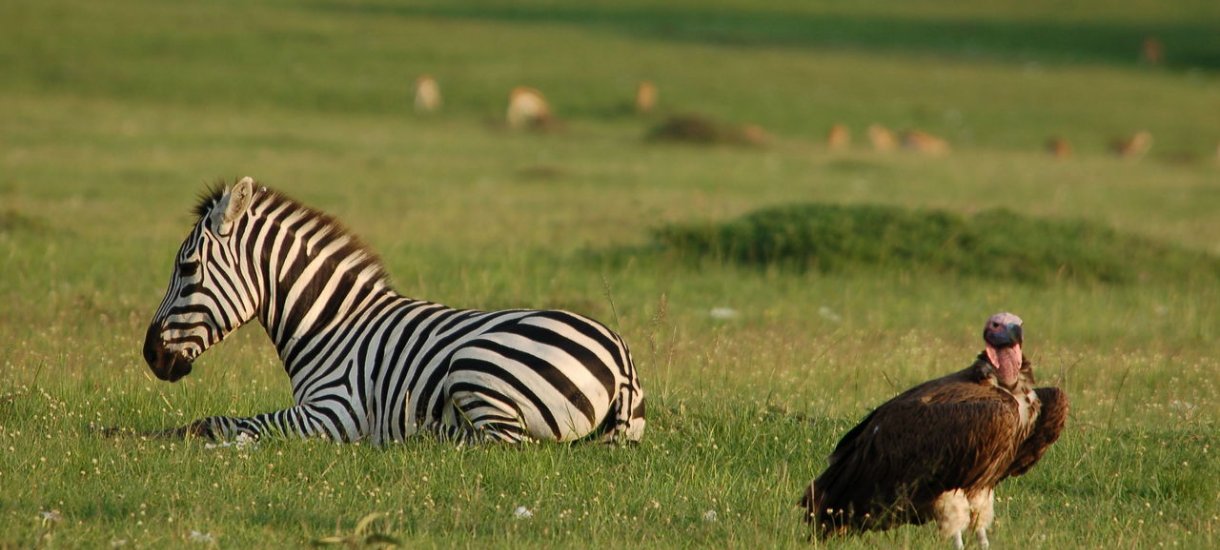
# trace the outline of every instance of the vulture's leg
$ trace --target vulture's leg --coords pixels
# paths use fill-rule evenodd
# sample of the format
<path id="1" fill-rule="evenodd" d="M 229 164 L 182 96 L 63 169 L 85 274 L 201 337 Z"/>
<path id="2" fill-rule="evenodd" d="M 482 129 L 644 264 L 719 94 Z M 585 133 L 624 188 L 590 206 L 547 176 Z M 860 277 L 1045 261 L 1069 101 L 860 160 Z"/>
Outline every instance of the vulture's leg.
<path id="1" fill-rule="evenodd" d="M 987 531 L 990 527 L 994 519 L 994 489 L 985 489 L 976 492 L 968 497 L 971 510 L 971 526 L 974 531 L 979 547 L 985 549 L 989 548 L 989 541 L 987 535 Z"/>
<path id="2" fill-rule="evenodd" d="M 970 503 L 963 490 L 955 489 L 938 495 L 933 504 L 933 512 L 941 537 L 947 539 L 951 538 L 955 549 L 960 550 L 965 547 L 962 540 L 962 532 L 969 526 L 971 517 L 970 510 Z"/>

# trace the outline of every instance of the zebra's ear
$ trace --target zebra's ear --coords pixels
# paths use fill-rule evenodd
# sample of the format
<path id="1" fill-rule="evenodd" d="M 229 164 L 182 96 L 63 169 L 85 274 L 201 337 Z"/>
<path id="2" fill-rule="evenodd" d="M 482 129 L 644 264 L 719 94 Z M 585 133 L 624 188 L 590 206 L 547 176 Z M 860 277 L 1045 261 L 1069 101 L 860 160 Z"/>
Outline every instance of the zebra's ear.
<path id="1" fill-rule="evenodd" d="M 223 213 L 216 224 L 216 232 L 221 236 L 228 236 L 232 229 L 233 222 L 239 218 L 251 205 L 254 193 L 254 179 L 246 175 L 237 184 L 222 197 L 217 211 Z"/>

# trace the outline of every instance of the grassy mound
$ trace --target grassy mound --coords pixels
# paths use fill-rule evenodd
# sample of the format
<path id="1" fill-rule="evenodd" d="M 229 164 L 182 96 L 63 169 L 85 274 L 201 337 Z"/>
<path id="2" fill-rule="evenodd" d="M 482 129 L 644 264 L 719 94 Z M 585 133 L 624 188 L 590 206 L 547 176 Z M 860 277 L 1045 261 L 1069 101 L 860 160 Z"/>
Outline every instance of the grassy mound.
<path id="1" fill-rule="evenodd" d="M 1063 279 L 1111 283 L 1126 283 L 1152 279 L 1179 279 L 1198 274 L 1213 277 L 1220 273 L 1220 258 L 1124 234 L 1090 222 L 1036 219 L 1003 209 L 988 210 L 969 217 L 945 211 L 914 210 L 878 205 L 799 204 L 763 209 L 723 223 L 667 225 L 653 234 L 663 249 L 679 257 L 764 266 L 776 264 L 793 268 L 830 272 L 865 267 L 924 270 L 941 273 L 1035 282 Z"/>

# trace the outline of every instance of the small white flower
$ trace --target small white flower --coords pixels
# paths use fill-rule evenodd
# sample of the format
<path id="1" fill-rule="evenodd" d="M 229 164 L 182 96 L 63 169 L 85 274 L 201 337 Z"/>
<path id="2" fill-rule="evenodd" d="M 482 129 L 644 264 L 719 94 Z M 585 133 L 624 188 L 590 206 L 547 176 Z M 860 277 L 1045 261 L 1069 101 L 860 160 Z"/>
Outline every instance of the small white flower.
<path id="1" fill-rule="evenodd" d="M 514 517 L 518 519 L 528 519 L 533 517 L 533 512 L 524 506 L 518 506 L 513 513 Z"/>
<path id="2" fill-rule="evenodd" d="M 62 516 L 58 509 L 53 509 L 48 511 L 41 511 L 39 514 L 42 520 L 43 524 L 56 523 L 62 521 Z"/>
<path id="3" fill-rule="evenodd" d="M 839 315 L 827 306 L 823 306 L 819 308 L 818 313 L 822 318 L 834 323 L 839 323 L 843 320 Z"/>
<path id="4" fill-rule="evenodd" d="M 116 548 L 124 546 L 129 543 L 127 539 L 113 539 L 110 543 L 110 548 Z"/>
<path id="5" fill-rule="evenodd" d="M 216 539 L 209 533 L 204 533 L 196 530 L 192 530 L 189 535 L 189 539 L 191 542 L 207 544 L 214 543 Z"/>
<path id="6" fill-rule="evenodd" d="M 736 318 L 739 314 L 737 310 L 727 307 L 715 307 L 710 310 L 709 314 L 712 319 L 725 320 Z"/>
<path id="7" fill-rule="evenodd" d="M 717 521 L 717 514 L 715 510 L 707 510 L 702 516 L 703 521 L 708 522 L 713 522 Z"/>

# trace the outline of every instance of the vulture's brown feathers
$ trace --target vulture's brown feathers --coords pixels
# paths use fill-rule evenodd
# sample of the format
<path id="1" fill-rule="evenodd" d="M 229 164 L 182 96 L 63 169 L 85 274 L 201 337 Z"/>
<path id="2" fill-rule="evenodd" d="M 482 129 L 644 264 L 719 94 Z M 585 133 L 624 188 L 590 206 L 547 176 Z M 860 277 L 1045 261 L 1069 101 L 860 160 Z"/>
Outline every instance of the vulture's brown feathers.
<path id="1" fill-rule="evenodd" d="M 1068 403 L 1065 394 L 1056 388 L 1033 388 L 1034 378 L 1030 364 L 1021 353 L 1022 335 L 1021 319 L 1007 312 L 990 317 L 984 331 L 985 349 L 969 368 L 913 387 L 875 409 L 839 441 L 824 472 L 809 486 L 801 502 L 807 517 L 823 536 L 936 520 L 942 535 L 953 540 L 955 547 L 962 548 L 962 531 L 971 527 L 982 547 L 988 546 L 986 531 L 991 522 L 994 487 L 1008 476 L 1022 475 L 1034 465 L 1058 437 L 1067 417 Z"/>

